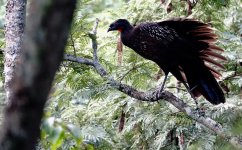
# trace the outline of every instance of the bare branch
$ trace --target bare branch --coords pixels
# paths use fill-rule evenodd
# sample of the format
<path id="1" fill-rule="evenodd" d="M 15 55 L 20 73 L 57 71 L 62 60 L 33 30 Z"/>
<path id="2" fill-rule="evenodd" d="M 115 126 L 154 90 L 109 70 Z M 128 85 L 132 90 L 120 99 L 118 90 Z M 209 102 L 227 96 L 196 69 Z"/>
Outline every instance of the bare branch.
<path id="1" fill-rule="evenodd" d="M 173 86 L 169 86 L 165 88 L 176 89 L 178 90 L 176 91 L 182 91 L 186 92 L 186 90 L 180 87 Z"/>
<path id="2" fill-rule="evenodd" d="M 121 76 L 119 77 L 120 79 L 119 80 L 120 82 L 130 73 L 140 67 L 146 64 L 147 63 L 143 63 L 138 65 L 134 64 L 133 67 Z"/>
<path id="3" fill-rule="evenodd" d="M 75 42 L 73 38 L 73 34 L 70 34 L 71 46 L 72 46 L 74 51 L 74 55 L 77 56 L 76 53 L 76 51 Z"/>
<path id="4" fill-rule="evenodd" d="M 98 61 L 97 52 L 97 44 L 98 46 L 96 38 L 97 29 L 99 21 L 99 20 L 97 17 L 92 31 L 88 34 L 92 41 L 93 55 L 94 61 Z"/>
<path id="5" fill-rule="evenodd" d="M 72 55 L 66 54 L 64 56 L 64 60 L 72 61 L 73 62 L 77 62 L 81 64 L 84 64 L 94 66 L 94 64 L 92 60 L 90 59 L 77 57 Z"/>
<path id="6" fill-rule="evenodd" d="M 94 36 L 95 35 L 97 34 L 97 30 L 99 22 L 99 19 L 97 17 L 95 23 L 91 32 Z"/>

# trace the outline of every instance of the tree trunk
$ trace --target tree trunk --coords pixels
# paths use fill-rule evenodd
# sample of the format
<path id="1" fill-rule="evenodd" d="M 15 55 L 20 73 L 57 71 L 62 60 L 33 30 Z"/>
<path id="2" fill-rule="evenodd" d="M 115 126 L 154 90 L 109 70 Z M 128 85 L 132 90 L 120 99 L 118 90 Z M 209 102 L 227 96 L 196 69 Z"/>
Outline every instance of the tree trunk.
<path id="1" fill-rule="evenodd" d="M 16 64 L 19 60 L 21 47 L 23 42 L 23 35 L 24 31 L 25 21 L 26 0 L 8 0 L 7 3 L 6 7 L 5 26 L 5 36 L 6 46 L 4 52 L 4 60 L 5 58 L 4 64 L 5 88 L 6 98 L 6 102 L 9 102 L 9 99 L 11 99 L 12 95 L 13 78 L 16 67 Z"/>
<path id="2" fill-rule="evenodd" d="M 35 149 L 36 142 L 40 135 L 40 124 L 44 106 L 48 96 L 54 76 L 59 66 L 63 56 L 64 50 L 73 16 L 76 0 L 38 0 L 36 1 L 31 1 L 29 13 L 27 20 L 24 40 L 20 58 L 21 62 L 18 63 L 17 70 L 11 81 L 9 88 L 10 92 L 9 103 L 6 108 L 3 125 L 1 128 L 2 132 L 0 135 L 0 150 L 30 150 Z M 14 1 L 11 6 L 15 5 Z M 21 37 L 16 37 L 17 39 Z"/>

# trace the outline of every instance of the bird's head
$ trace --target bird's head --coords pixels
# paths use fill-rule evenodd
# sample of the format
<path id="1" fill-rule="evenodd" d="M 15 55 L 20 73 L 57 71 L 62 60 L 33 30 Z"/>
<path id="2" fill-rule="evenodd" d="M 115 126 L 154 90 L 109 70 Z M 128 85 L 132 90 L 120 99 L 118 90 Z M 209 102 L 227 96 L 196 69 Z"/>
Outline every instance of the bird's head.
<path id="1" fill-rule="evenodd" d="M 113 31 L 118 30 L 119 32 L 123 32 L 124 31 L 132 28 L 132 27 L 129 22 L 125 19 L 119 19 L 115 21 L 111 24 L 110 25 L 108 31 L 109 33 L 109 31 Z"/>

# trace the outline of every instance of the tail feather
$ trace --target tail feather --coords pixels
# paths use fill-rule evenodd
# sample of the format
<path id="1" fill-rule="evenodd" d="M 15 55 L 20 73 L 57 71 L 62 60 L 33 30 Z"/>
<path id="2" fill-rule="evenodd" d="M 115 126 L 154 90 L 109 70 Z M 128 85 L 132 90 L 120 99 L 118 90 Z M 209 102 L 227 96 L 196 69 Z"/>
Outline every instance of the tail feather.
<path id="1" fill-rule="evenodd" d="M 199 90 L 202 95 L 209 101 L 213 104 L 218 104 L 223 103 L 225 102 L 225 98 L 223 93 L 221 89 L 216 81 L 215 82 L 213 81 L 214 82 L 203 80 L 205 79 L 200 79 L 199 82 Z"/>
<path id="2" fill-rule="evenodd" d="M 224 103 L 225 101 L 224 93 L 223 92 L 212 73 L 204 66 L 206 65 L 202 65 L 198 70 L 194 69 L 191 73 L 190 69 L 184 69 L 185 74 L 187 78 L 188 86 L 189 84 L 190 89 L 193 89 L 192 92 L 195 96 L 203 95 L 207 100 L 213 104 L 217 104 Z"/>
<path id="3" fill-rule="evenodd" d="M 196 96 L 202 95 L 209 101 L 213 104 L 225 103 L 225 98 L 222 90 L 218 84 L 215 78 L 219 78 L 221 75 L 217 69 L 219 68 L 223 69 L 225 67 L 219 62 L 227 59 L 221 55 L 222 49 L 216 46 L 215 43 L 218 37 L 214 32 L 210 25 L 201 22 L 193 19 L 181 18 L 174 18 L 165 21 L 159 22 L 158 25 L 163 26 L 167 26 L 175 30 L 182 37 L 173 44 L 175 49 L 179 49 L 176 57 L 178 64 L 178 68 L 172 69 L 170 71 L 177 79 L 184 82 L 187 81 L 190 89 L 192 89 L 192 93 Z"/>

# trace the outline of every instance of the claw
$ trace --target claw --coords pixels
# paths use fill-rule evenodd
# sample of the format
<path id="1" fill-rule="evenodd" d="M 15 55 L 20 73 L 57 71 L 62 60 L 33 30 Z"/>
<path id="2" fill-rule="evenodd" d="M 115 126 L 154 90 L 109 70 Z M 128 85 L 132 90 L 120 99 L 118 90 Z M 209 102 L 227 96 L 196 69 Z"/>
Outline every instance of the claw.
<path id="1" fill-rule="evenodd" d="M 204 110 L 199 108 L 200 107 L 196 107 L 196 109 L 195 110 L 198 115 L 198 117 L 204 117 L 205 115 L 205 111 Z"/>

